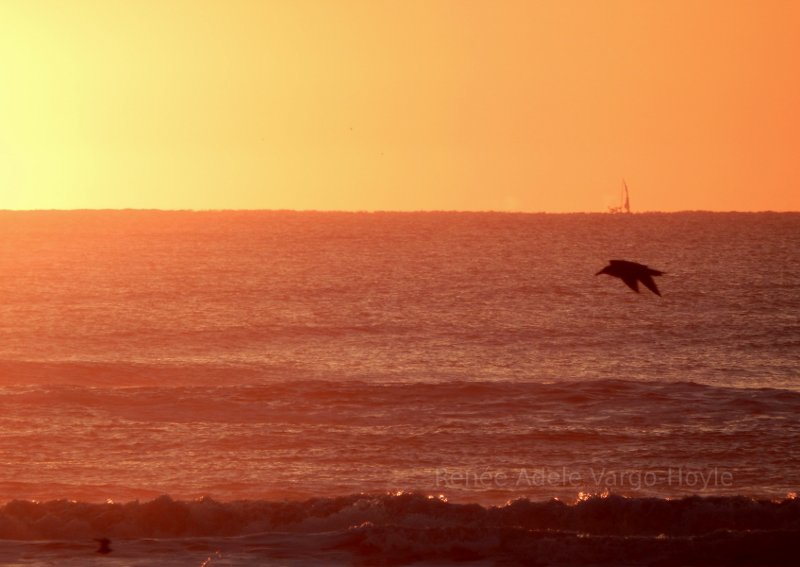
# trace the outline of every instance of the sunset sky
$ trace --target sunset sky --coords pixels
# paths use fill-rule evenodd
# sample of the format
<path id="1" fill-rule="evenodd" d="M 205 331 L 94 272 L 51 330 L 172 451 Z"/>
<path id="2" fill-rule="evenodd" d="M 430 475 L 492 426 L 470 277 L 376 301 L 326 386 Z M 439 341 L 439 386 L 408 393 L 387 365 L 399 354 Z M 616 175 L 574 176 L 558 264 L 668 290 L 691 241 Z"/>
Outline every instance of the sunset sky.
<path id="1" fill-rule="evenodd" d="M 619 1 L 281 0 L 265 1 L 141 0 L 1 0 L 0 5 L 0 209 L 79 208 L 249 209 L 602 211 L 617 203 L 623 177 L 628 181 L 634 210 L 800 210 L 800 1 Z"/>

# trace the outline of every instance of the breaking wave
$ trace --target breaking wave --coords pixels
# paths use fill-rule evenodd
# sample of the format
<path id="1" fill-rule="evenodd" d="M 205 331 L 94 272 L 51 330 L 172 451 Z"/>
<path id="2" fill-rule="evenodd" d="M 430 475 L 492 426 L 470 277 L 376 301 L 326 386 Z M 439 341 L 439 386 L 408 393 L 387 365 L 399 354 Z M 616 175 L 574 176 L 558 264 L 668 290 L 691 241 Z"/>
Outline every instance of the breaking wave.
<path id="1" fill-rule="evenodd" d="M 793 546 L 800 533 L 800 501 L 792 495 L 782 500 L 758 500 L 742 497 L 689 497 L 678 499 L 630 498 L 614 495 L 596 495 L 573 502 L 517 500 L 498 507 L 449 503 L 445 499 L 411 493 L 400 493 L 311 499 L 304 501 L 252 501 L 220 502 L 208 498 L 179 502 L 166 495 L 148 502 L 110 503 L 12 501 L 0 508 L 0 538 L 9 540 L 86 540 L 100 536 L 124 540 L 192 538 L 240 538 L 275 542 L 276 537 L 320 549 L 345 551 L 369 564 L 405 564 L 425 560 L 468 561 L 489 558 L 528 563 L 612 564 L 622 562 L 710 565 L 791 564 Z"/>

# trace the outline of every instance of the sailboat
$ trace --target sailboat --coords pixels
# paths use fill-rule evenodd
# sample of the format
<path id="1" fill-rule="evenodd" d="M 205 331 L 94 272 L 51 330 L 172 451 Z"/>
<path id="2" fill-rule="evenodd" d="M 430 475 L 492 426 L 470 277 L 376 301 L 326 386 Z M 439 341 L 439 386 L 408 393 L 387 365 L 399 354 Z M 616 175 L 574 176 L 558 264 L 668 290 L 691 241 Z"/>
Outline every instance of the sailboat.
<path id="1" fill-rule="evenodd" d="M 609 213 L 630 213 L 630 205 L 628 188 L 626 183 L 623 178 L 623 185 L 621 197 L 621 204 L 618 206 L 609 206 Z"/>

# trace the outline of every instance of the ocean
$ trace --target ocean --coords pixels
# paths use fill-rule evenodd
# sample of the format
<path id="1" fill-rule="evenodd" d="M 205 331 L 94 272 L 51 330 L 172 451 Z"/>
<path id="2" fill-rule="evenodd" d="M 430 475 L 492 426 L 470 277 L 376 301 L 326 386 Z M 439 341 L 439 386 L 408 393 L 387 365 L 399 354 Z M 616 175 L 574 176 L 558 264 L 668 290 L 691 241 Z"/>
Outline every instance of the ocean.
<path id="1" fill-rule="evenodd" d="M 507 213 L 348 213 L 265 211 L 130 211 L 0 211 L 0 565 L 236 565 L 792 565 L 800 524 L 800 213 L 511 214 Z M 594 273 L 616 258 L 638 261 L 666 273 L 655 279 L 663 296 L 629 290 L 619 279 Z M 98 554 L 95 538 L 110 538 L 112 553 Z"/>

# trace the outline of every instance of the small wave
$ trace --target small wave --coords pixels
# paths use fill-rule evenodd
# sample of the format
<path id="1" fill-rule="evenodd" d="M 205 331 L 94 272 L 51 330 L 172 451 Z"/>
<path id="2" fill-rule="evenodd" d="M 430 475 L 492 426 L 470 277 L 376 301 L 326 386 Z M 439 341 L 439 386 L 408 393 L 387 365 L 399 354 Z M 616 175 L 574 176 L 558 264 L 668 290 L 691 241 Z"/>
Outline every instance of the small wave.
<path id="1" fill-rule="evenodd" d="M 169 367 L 127 368 L 128 375 L 135 375 L 130 384 L 109 378 L 121 376 L 112 368 L 105 368 L 96 382 L 72 383 L 49 383 L 44 379 L 50 366 L 36 369 L 40 387 L 32 387 L 35 382 L 4 386 L 0 391 L 0 406 L 6 402 L 18 407 L 20 403 L 51 405 L 75 398 L 84 407 L 115 408 L 132 418 L 141 418 L 136 409 L 143 408 L 148 419 L 157 419 L 158 401 L 164 401 L 164 418 L 172 420 L 184 405 L 191 415 L 204 415 L 206 419 L 231 420 L 274 417 L 277 407 L 291 408 L 294 415 L 302 415 L 296 409 L 334 409 L 357 421 L 364 407 L 379 408 L 388 416 L 412 408 L 431 407 L 431 413 L 440 412 L 504 416 L 511 411 L 524 415 L 576 416 L 615 412 L 617 408 L 625 408 L 625 414 L 639 415 L 656 424 L 689 413 L 705 418 L 760 413 L 794 416 L 800 411 L 800 392 L 766 388 L 731 388 L 698 384 L 693 382 L 668 383 L 616 380 L 542 382 L 501 382 L 479 381 L 422 382 L 300 379 L 289 381 L 260 381 L 243 369 L 215 369 L 197 383 L 187 384 L 180 378 L 181 370 Z M 234 383 L 219 385 L 222 377 L 236 379 Z M 156 382 L 144 384 L 141 375 Z M 70 369 L 74 376 L 83 366 Z"/>
<path id="2" fill-rule="evenodd" d="M 486 507 L 476 504 L 449 503 L 443 498 L 413 493 L 360 494 L 331 498 L 316 498 L 303 501 L 268 501 L 250 500 L 221 502 L 208 498 L 191 501 L 179 501 L 165 495 L 148 502 L 92 503 L 61 500 L 42 502 L 14 500 L 0 508 L 0 539 L 68 539 L 94 537 L 99 534 L 120 538 L 229 537 L 275 531 L 309 533 L 349 530 L 361 526 L 425 529 L 514 529 L 625 537 L 643 536 L 692 537 L 721 531 L 800 530 L 800 500 L 791 496 L 777 501 L 735 497 L 688 497 L 679 499 L 631 498 L 614 495 L 592 496 L 570 504 L 556 499 L 538 502 L 521 499 L 500 506 Z"/>
<path id="3" fill-rule="evenodd" d="M 302 561 L 323 564 L 398 565 L 489 561 L 512 565 L 794 565 L 796 558 L 795 543 L 800 535 L 800 500 L 790 497 L 780 501 L 756 500 L 744 497 L 686 498 L 675 500 L 594 496 L 569 504 L 556 500 L 541 502 L 519 500 L 497 507 L 450 503 L 443 499 L 413 493 L 365 494 L 291 502 L 249 501 L 219 502 L 208 498 L 186 502 L 165 496 L 146 502 L 96 504 L 63 500 L 47 502 L 13 501 L 0 508 L 0 537 L 7 548 L 15 540 L 47 540 L 38 555 L 56 547 L 61 555 L 83 556 L 93 537 L 111 537 L 120 548 L 149 560 L 167 550 L 193 556 L 209 548 L 250 565 L 256 553 L 261 563 Z"/>

